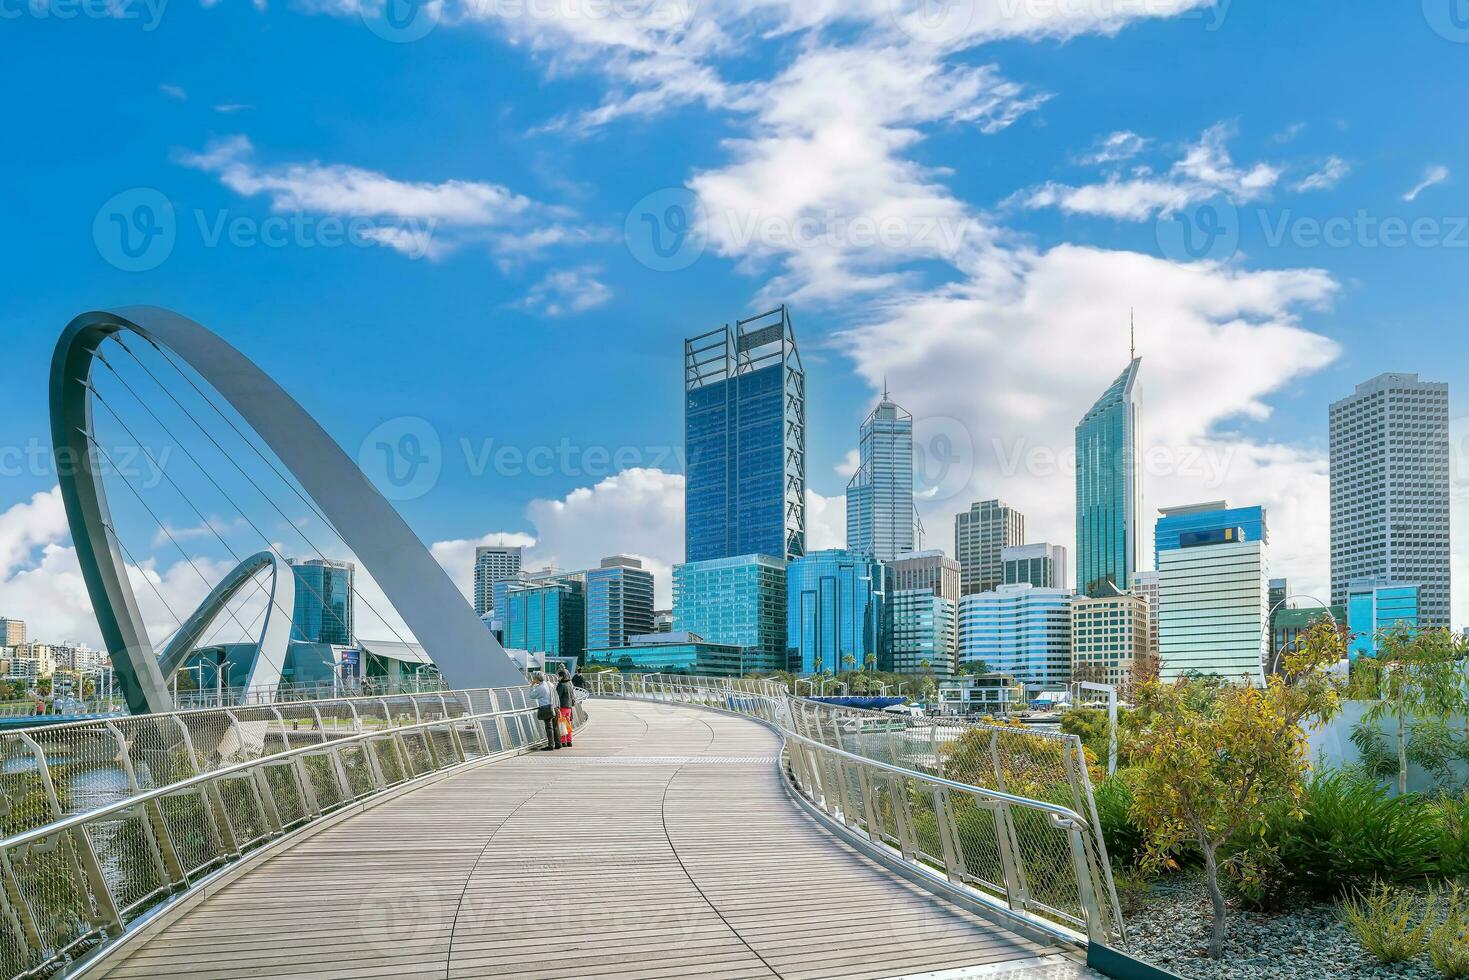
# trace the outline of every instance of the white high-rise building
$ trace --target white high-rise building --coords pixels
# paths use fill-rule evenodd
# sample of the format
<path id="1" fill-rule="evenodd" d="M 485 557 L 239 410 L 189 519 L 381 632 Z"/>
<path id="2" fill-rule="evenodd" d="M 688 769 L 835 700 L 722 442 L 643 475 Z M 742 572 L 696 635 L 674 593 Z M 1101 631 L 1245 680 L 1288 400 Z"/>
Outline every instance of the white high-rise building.
<path id="1" fill-rule="evenodd" d="M 494 617 L 496 613 L 494 587 L 495 583 L 517 579 L 522 571 L 523 548 L 519 546 L 481 546 L 476 548 L 474 587 L 475 610 L 478 615 Z"/>
<path id="2" fill-rule="evenodd" d="M 859 465 L 847 488 L 847 550 L 871 556 L 882 562 L 887 562 L 920 546 L 921 528 L 916 515 L 913 484 L 913 417 L 893 403 L 884 390 L 882 400 L 863 423 L 860 432 Z"/>
<path id="3" fill-rule="evenodd" d="M 961 567 L 961 590 L 965 595 L 990 591 L 1004 584 L 1002 553 L 1005 549 L 1025 543 L 1025 521 L 1022 513 L 1000 500 L 974 502 L 968 511 L 957 514 L 955 520 L 955 556 Z"/>
<path id="4" fill-rule="evenodd" d="M 1386 373 L 1358 385 L 1353 394 L 1329 406 L 1331 531 L 1331 603 L 1345 604 L 1351 581 L 1360 579 L 1388 580 L 1419 585 L 1419 625 L 1434 627 L 1450 625 L 1450 456 L 1448 384 L 1420 381 L 1417 374 Z"/>
<path id="5" fill-rule="evenodd" d="M 1147 602 L 1148 626 L 1148 642 L 1147 653 L 1156 657 L 1159 646 L 1159 573 L 1155 570 L 1142 570 L 1134 573 L 1131 590 L 1134 594 L 1142 596 Z"/>
<path id="6" fill-rule="evenodd" d="M 1049 588 L 1069 589 L 1069 571 L 1066 547 L 1042 542 L 1005 548 L 1001 550 L 1002 584 L 1018 584 L 1027 582 L 1038 587 Z"/>
<path id="7" fill-rule="evenodd" d="M 1170 549 L 1159 553 L 1159 678 L 1166 683 L 1190 674 L 1215 675 L 1235 683 L 1263 683 L 1263 667 L 1266 651 L 1269 590 L 1265 543 L 1258 540 L 1233 541 Z"/>
<path id="8" fill-rule="evenodd" d="M 1071 620 L 1070 595 L 1066 590 L 1034 587 L 1028 584 L 1001 585 L 997 590 L 963 596 L 960 602 L 958 617 L 959 664 L 984 663 L 989 672 L 1013 675 L 1031 689 L 1057 689 L 1069 682 L 1071 669 Z"/>

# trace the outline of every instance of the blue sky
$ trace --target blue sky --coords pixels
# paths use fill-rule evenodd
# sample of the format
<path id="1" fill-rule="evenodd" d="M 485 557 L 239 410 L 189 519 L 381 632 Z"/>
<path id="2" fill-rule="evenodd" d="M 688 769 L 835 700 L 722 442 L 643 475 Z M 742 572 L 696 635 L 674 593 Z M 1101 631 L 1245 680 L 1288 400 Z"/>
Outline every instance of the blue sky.
<path id="1" fill-rule="evenodd" d="M 1223 497 L 1272 507 L 1276 569 L 1319 591 L 1326 576 L 1325 405 L 1378 371 L 1405 370 L 1450 383 L 1461 406 L 1469 203 L 1463 106 L 1469 96 L 1469 29 L 1456 26 L 1452 0 L 1405 4 L 1194 0 L 688 0 L 478 0 L 383 11 L 377 0 L 80 5 L 0 0 L 0 46 L 13 88 L 5 107 L 5 364 L 0 446 L 46 442 L 45 370 L 57 332 L 78 311 L 140 301 L 176 308 L 223 334 L 273 374 L 355 455 L 369 432 L 423 418 L 443 446 L 441 477 L 401 507 L 460 577 L 472 542 L 500 532 L 537 539 L 537 558 L 575 565 L 618 550 L 646 555 L 660 571 L 681 558 L 681 339 L 780 302 L 789 302 L 809 373 L 809 469 L 817 544 L 839 543 L 845 462 L 881 377 L 918 420 L 921 451 L 961 446 L 950 467 L 930 470 L 923 507 L 931 544 L 949 546 L 952 514 L 971 499 L 1001 495 L 1030 515 L 1030 539 L 1070 542 L 1070 479 L 1046 460 L 1069 449 L 1070 426 L 1126 362 L 1128 307 L 1136 307 L 1151 442 L 1164 461 L 1147 477 L 1149 506 Z M 0 479 L 0 611 L 86 634 L 65 545 L 46 470 L 19 466 Z M 168 250 L 129 272 L 112 221 L 165 198 L 174 213 Z M 599 447 L 607 456 L 537 474 L 472 464 L 488 442 L 515 447 Z M 675 203 L 691 214 L 689 236 L 666 272 L 646 235 Z M 176 557 L 158 550 L 148 570 L 165 582 Z M 322 244 L 351 222 L 354 243 Z M 1393 221 L 1415 236 L 1395 243 Z"/>

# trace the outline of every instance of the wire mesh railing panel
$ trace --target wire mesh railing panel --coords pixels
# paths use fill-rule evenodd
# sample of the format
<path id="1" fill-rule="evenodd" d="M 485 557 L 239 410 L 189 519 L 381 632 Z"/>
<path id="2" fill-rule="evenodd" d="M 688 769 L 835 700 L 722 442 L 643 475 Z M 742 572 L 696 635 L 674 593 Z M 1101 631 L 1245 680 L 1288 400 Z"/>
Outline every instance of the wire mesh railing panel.
<path id="1" fill-rule="evenodd" d="M 57 955 L 111 924 L 111 918 L 99 907 L 81 864 L 76 832 L 68 831 L 35 841 L 32 846 L 10 856 L 13 887 L 33 932 L 33 938 L 42 952 L 49 956 Z M 80 838 L 81 845 L 86 847 L 85 838 Z"/>
<path id="2" fill-rule="evenodd" d="M 386 785 L 395 785 L 410 777 L 404 766 L 397 747 L 390 736 L 371 740 L 368 744 L 376 760 L 378 768 Z"/>
<path id="3" fill-rule="evenodd" d="M 93 822 L 84 829 L 113 899 L 120 910 L 132 910 L 170 889 L 171 880 L 155 841 L 150 833 L 146 815 L 140 807 L 138 812 L 119 814 L 119 819 Z"/>
<path id="4" fill-rule="evenodd" d="M 603 675 L 590 677 L 593 693 L 702 705 L 766 720 L 787 734 L 785 758 L 794 785 L 812 804 L 859 835 L 892 848 L 898 855 L 1028 920 L 1076 939 L 1077 932 L 1116 943 L 1125 941 L 1081 750 L 1075 737 L 1003 725 L 980 725 L 854 709 L 829 703 L 794 699 L 776 682 L 656 675 Z"/>
<path id="5" fill-rule="evenodd" d="M 293 763 L 288 762 L 262 766 L 262 775 L 282 828 L 286 830 L 309 816 L 306 805 L 297 782 L 297 771 Z"/>
<path id="6" fill-rule="evenodd" d="M 193 875 L 224 859 L 227 853 L 212 822 L 215 816 L 207 810 L 210 805 L 200 789 L 191 789 L 161 797 L 156 802 L 166 836 L 171 844 L 185 875 Z"/>
<path id="7" fill-rule="evenodd" d="M 324 812 L 333 808 L 344 802 L 344 793 L 338 778 L 338 773 L 330 753 L 322 752 L 303 756 L 302 763 L 310 788 L 319 809 Z"/>

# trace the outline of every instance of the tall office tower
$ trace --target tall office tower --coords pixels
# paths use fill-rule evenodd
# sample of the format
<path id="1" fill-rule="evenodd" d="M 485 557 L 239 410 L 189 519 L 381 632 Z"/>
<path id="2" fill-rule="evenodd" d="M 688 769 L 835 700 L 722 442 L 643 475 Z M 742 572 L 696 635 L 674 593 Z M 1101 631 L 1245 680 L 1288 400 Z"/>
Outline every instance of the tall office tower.
<path id="1" fill-rule="evenodd" d="M 1417 374 L 1386 373 L 1358 385 L 1352 395 L 1329 406 L 1331 533 L 1331 603 L 1345 604 L 1352 580 L 1372 578 L 1420 585 L 1419 624 L 1430 628 L 1450 625 L 1450 570 L 1449 409 L 1447 384 L 1420 381 Z"/>
<path id="2" fill-rule="evenodd" d="M 1071 667 L 1073 680 L 1107 684 L 1122 689 L 1128 685 L 1136 658 L 1148 655 L 1149 612 L 1147 598 L 1133 593 L 1116 592 L 1110 596 L 1094 597 L 1076 596 L 1071 601 Z"/>
<path id="3" fill-rule="evenodd" d="M 1016 584 L 1027 583 L 1042 588 L 1069 589 L 1069 570 L 1065 546 L 1044 543 L 1007 547 L 1001 551 L 1002 578 L 1001 584 Z"/>
<path id="4" fill-rule="evenodd" d="M 332 644 L 350 647 L 355 641 L 354 620 L 354 585 L 355 567 L 354 563 L 321 559 L 290 562 L 296 578 L 292 639 L 299 642 Z"/>
<path id="5" fill-rule="evenodd" d="M 642 568 L 641 560 L 628 556 L 615 556 L 602 560 L 600 568 L 588 570 L 586 577 L 586 649 L 614 649 L 627 646 L 632 637 L 650 634 L 655 631 L 654 609 L 654 578 L 651 572 Z"/>
<path id="6" fill-rule="evenodd" d="M 956 606 L 961 594 L 961 572 L 959 563 L 948 557 L 939 549 L 898 555 L 894 560 L 885 564 L 885 590 L 890 593 L 899 591 L 924 590 L 947 599 Z"/>
<path id="7" fill-rule="evenodd" d="M 1141 419 L 1137 381 L 1141 359 L 1136 357 L 1078 423 L 1074 434 L 1077 464 L 1076 482 L 1077 590 L 1091 596 L 1106 594 L 1106 584 L 1124 590 L 1139 566 L 1142 495 L 1141 462 L 1139 452 Z"/>
<path id="8" fill-rule="evenodd" d="M 868 555 L 845 550 L 833 549 L 813 552 L 790 563 L 787 569 L 787 669 L 804 674 L 831 673 L 876 667 L 882 641 L 883 611 L 883 570 L 881 564 Z"/>
<path id="9" fill-rule="evenodd" d="M 915 509 L 913 483 L 913 420 L 911 415 L 892 402 L 884 389 L 882 400 L 862 424 L 860 434 L 859 465 L 847 488 L 847 550 L 873 556 L 883 562 L 913 551 L 918 545 L 921 529 Z"/>
<path id="10" fill-rule="evenodd" d="M 1265 544 L 1260 540 L 1239 539 L 1237 529 L 1225 528 L 1212 532 L 1201 540 L 1161 552 L 1159 558 L 1159 668 L 1161 680 L 1170 682 L 1191 674 L 1215 675 L 1230 682 L 1262 684 L 1267 645 L 1268 579 Z"/>
<path id="11" fill-rule="evenodd" d="M 476 613 L 481 616 L 496 615 L 494 585 L 499 582 L 516 579 L 522 570 L 523 547 L 518 546 L 481 546 L 476 548 L 474 579 L 474 597 Z"/>
<path id="12" fill-rule="evenodd" d="M 1071 624 L 1070 593 L 1060 589 L 1037 588 L 1028 584 L 1000 585 L 997 590 L 967 595 L 961 599 L 958 614 L 958 658 L 960 665 L 984 662 L 989 672 L 1011 674 L 1031 689 L 1059 688 L 1069 681 L 1071 665 Z"/>
<path id="13" fill-rule="evenodd" d="M 1198 543 L 1205 538 L 1227 529 L 1238 531 L 1242 540 L 1259 541 L 1268 546 L 1269 542 L 1267 511 L 1261 506 L 1229 507 L 1227 501 L 1220 500 L 1158 509 L 1160 516 L 1155 523 L 1155 568 L 1161 554 L 1165 551 Z"/>
<path id="14" fill-rule="evenodd" d="M 1004 582 L 1001 554 L 1004 548 L 1025 544 L 1025 524 L 1023 514 L 998 499 L 973 503 L 968 511 L 957 514 L 955 520 L 955 556 L 961 567 L 961 592 L 965 595 L 993 590 Z"/>
<path id="15" fill-rule="evenodd" d="M 26 644 L 26 625 L 24 621 L 10 618 L 0 618 L 0 647 L 16 647 Z"/>
<path id="16" fill-rule="evenodd" d="M 691 632 L 710 642 L 738 647 L 744 651 L 744 672 L 786 670 L 786 562 L 780 558 L 757 554 L 681 564 L 673 568 L 673 632 Z"/>
<path id="17" fill-rule="evenodd" d="M 551 657 L 581 660 L 584 655 L 587 629 L 585 588 L 581 582 L 573 579 L 512 586 L 507 594 L 504 615 L 504 645 L 508 648 L 543 654 Z"/>
<path id="18" fill-rule="evenodd" d="M 785 561 L 802 556 L 806 549 L 805 377 L 787 309 L 783 307 L 685 341 L 686 479 L 686 559 L 690 563 L 762 553 Z"/>
<path id="19" fill-rule="evenodd" d="M 1148 624 L 1148 641 L 1147 654 L 1156 658 L 1159 648 L 1159 573 L 1155 570 L 1141 570 L 1134 573 L 1131 592 L 1144 598 L 1147 602 Z"/>
<path id="20" fill-rule="evenodd" d="M 957 646 L 955 602 L 928 589 L 914 589 L 887 593 L 886 599 L 886 623 L 882 669 L 901 674 L 926 674 L 931 671 L 935 678 L 944 679 L 954 675 Z"/>

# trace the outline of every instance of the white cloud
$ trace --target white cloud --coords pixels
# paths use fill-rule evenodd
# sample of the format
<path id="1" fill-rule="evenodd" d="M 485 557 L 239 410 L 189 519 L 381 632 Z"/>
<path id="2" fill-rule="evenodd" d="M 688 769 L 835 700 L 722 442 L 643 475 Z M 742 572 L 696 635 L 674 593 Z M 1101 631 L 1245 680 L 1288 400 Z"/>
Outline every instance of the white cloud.
<path id="1" fill-rule="evenodd" d="M 834 468 L 835 472 L 842 477 L 848 479 L 855 475 L 860 466 L 860 451 L 854 448 L 849 450 L 842 459 Z"/>
<path id="2" fill-rule="evenodd" d="M 1092 150 L 1081 157 L 1079 162 L 1085 165 L 1101 165 L 1123 161 L 1133 158 L 1147 147 L 1150 141 L 1131 131 L 1116 131 L 1097 141 Z"/>
<path id="3" fill-rule="evenodd" d="M 352 234 L 414 258 L 438 259 L 466 243 L 481 242 L 519 258 L 534 257 L 547 245 L 586 242 L 606 237 L 590 231 L 580 233 L 564 224 L 572 215 L 566 209 L 539 203 L 500 184 L 453 179 L 437 182 L 400 180 L 375 171 L 349 165 L 303 162 L 269 165 L 258 163 L 254 146 L 246 136 L 238 135 L 212 142 L 202 152 L 178 154 L 181 164 L 216 175 L 223 185 L 244 197 L 265 197 L 273 212 L 331 216 L 352 221 Z"/>
<path id="4" fill-rule="evenodd" d="M 598 278 L 602 269 L 592 266 L 553 270 L 532 287 L 519 305 L 530 311 L 553 317 L 583 312 L 604 305 L 611 300 L 613 291 Z"/>
<path id="5" fill-rule="evenodd" d="M 1126 180 L 1114 175 L 1101 184 L 1074 186 L 1053 182 L 1015 195 L 1012 199 L 1031 209 L 1056 207 L 1068 213 L 1093 215 L 1121 220 L 1141 221 L 1175 212 L 1221 193 L 1238 203 L 1257 200 L 1270 191 L 1280 179 L 1280 169 L 1264 162 L 1245 169 L 1235 165 L 1226 145 L 1235 132 L 1232 124 L 1220 123 L 1207 129 L 1198 141 L 1188 147 L 1166 176 L 1144 176 Z"/>
<path id="6" fill-rule="evenodd" d="M 1329 157 L 1322 167 L 1294 185 L 1293 189 L 1299 192 L 1307 192 L 1319 190 L 1329 190 L 1335 188 L 1350 172 L 1350 165 L 1335 155 Z"/>
<path id="7" fill-rule="evenodd" d="M 807 551 L 846 548 L 846 495 L 827 497 L 807 488 Z"/>
<path id="8" fill-rule="evenodd" d="M 4 579 L 33 560 L 36 548 L 62 539 L 69 533 L 59 486 L 50 491 L 36 493 L 27 501 L 15 504 L 0 515 L 0 579 Z"/>
<path id="9" fill-rule="evenodd" d="M 171 99 L 178 101 L 187 101 L 187 93 L 182 87 L 171 84 L 163 83 L 158 86 L 159 92 Z"/>
<path id="10" fill-rule="evenodd" d="M 1450 176 L 1450 171 L 1446 166 L 1435 164 L 1427 167 L 1422 180 L 1409 191 L 1403 195 L 1403 200 L 1410 203 L 1414 201 L 1426 190 L 1446 182 Z"/>

